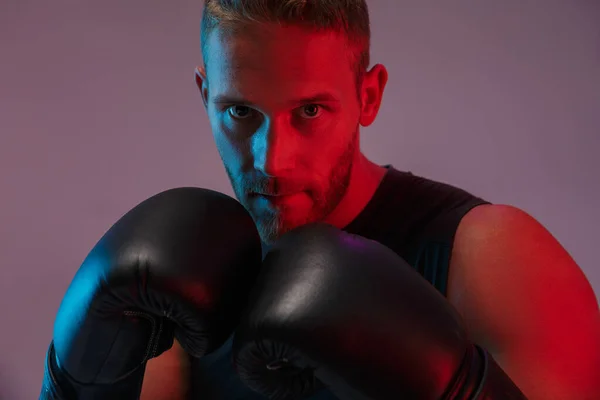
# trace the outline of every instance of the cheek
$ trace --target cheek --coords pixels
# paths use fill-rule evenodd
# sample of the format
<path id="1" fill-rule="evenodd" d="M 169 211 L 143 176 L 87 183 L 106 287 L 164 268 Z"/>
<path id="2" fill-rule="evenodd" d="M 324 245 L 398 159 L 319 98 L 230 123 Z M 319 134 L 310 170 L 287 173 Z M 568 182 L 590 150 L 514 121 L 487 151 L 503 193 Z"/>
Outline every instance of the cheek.
<path id="1" fill-rule="evenodd" d="M 348 145 L 348 143 L 341 140 L 330 140 L 326 141 L 321 141 L 314 145 L 313 149 L 318 149 L 320 150 L 311 152 L 310 163 L 315 179 L 320 187 L 326 187 L 331 184 L 330 180 L 333 172 L 339 164 L 344 153 Z"/>
<path id="2" fill-rule="evenodd" d="M 239 170 L 248 161 L 244 158 L 248 158 L 248 152 L 244 147 L 244 143 L 235 139 L 235 135 L 230 132 L 224 124 L 217 120 L 215 122 L 211 122 L 213 136 L 215 144 L 224 164 L 231 170 Z"/>
<path id="3" fill-rule="evenodd" d="M 247 157 L 248 154 L 236 140 L 232 140 L 232 136 L 225 130 L 224 130 L 219 126 L 215 126 L 213 129 L 213 136 L 217 150 L 225 166 L 232 171 L 240 170 L 246 161 L 243 157 Z"/>
<path id="4" fill-rule="evenodd" d="M 320 150 L 312 153 L 316 160 L 324 168 L 333 169 L 340 158 L 353 143 L 357 129 L 357 124 L 346 121 L 337 121 L 330 125 L 328 129 L 317 137 L 313 147 Z"/>

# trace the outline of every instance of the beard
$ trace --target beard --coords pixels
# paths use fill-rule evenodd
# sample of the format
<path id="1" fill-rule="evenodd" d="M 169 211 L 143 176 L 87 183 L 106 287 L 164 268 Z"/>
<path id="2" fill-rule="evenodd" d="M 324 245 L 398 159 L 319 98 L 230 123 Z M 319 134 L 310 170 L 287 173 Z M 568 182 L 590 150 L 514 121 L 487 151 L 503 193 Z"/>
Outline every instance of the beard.
<path id="1" fill-rule="evenodd" d="M 261 193 L 270 192 L 274 194 L 292 192 L 291 188 L 301 190 L 298 184 L 262 179 L 246 179 L 233 173 L 224 162 L 225 169 L 237 198 L 248 211 L 254 221 L 263 243 L 269 246 L 282 235 L 300 226 L 324 220 L 338 205 L 346 193 L 350 183 L 353 164 L 358 145 L 358 127 L 351 140 L 338 157 L 334 161 L 328 174 L 317 181 L 307 182 L 309 188 L 303 191 L 311 198 L 312 205 L 308 211 L 295 213 L 293 209 L 282 208 L 275 210 L 253 207 L 249 192 Z"/>

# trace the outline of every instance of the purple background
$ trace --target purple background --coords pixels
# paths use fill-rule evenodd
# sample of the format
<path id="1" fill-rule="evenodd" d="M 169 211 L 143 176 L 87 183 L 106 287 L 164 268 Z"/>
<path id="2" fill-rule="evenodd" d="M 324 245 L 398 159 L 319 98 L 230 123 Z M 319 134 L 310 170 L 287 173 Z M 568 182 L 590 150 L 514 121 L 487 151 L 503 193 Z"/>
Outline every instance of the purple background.
<path id="1" fill-rule="evenodd" d="M 0 292 L 1 318 L 0 399 L 32 399 L 38 396 L 46 351 L 57 306 L 81 261 L 107 228 L 136 203 L 166 188 L 188 185 L 204 186 L 232 194 L 211 138 L 210 128 L 194 80 L 194 67 L 201 62 L 199 47 L 199 25 L 202 3 L 196 0 L 168 1 L 150 0 L 56 1 L 0 0 Z M 597 0 L 475 1 L 372 0 L 372 59 L 388 66 L 390 78 L 379 118 L 372 127 L 363 130 L 362 148 L 374 160 L 459 186 L 496 203 L 511 203 L 539 218 L 575 258 L 599 294 L 598 239 L 600 192 L 600 4 Z"/>

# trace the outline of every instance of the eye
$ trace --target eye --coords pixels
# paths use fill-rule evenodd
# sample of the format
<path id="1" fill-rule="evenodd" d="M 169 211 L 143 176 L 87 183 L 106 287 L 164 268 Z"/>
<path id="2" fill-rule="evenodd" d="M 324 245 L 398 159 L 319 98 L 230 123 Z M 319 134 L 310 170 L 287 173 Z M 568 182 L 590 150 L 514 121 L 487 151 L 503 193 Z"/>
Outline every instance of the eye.
<path id="1" fill-rule="evenodd" d="M 233 119 L 238 120 L 243 120 L 252 117 L 253 113 L 253 109 L 247 106 L 241 105 L 234 105 L 227 108 L 227 112 Z M 306 119 L 314 119 L 318 118 L 323 110 L 323 106 L 316 104 L 309 104 L 300 108 L 301 112 L 301 118 Z"/>
<path id="2" fill-rule="evenodd" d="M 320 105 L 314 104 L 310 104 L 303 106 L 302 109 L 304 116 L 303 118 L 309 119 L 313 119 L 319 117 L 321 114 L 322 108 Z"/>
<path id="3" fill-rule="evenodd" d="M 227 111 L 234 119 L 245 119 L 252 115 L 252 111 L 253 111 L 250 107 L 241 105 L 236 105 L 229 107 Z"/>

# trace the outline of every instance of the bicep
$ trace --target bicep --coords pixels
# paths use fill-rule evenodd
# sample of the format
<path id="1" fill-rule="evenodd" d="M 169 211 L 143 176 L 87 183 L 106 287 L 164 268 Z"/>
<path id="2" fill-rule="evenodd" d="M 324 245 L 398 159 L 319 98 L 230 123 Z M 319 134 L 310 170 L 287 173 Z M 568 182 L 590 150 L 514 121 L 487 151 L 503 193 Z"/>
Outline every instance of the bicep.
<path id="1" fill-rule="evenodd" d="M 450 274 L 448 298 L 463 316 L 473 341 L 487 348 L 499 364 L 530 399 L 579 398 L 598 398 L 598 371 L 600 367 L 600 315 L 596 298 L 590 284 L 574 261 L 545 228 L 521 211 L 497 207 L 493 209 L 479 209 L 481 215 L 473 214 L 457 235 Z"/>
<path id="2" fill-rule="evenodd" d="M 141 400 L 187 400 L 189 391 L 190 379 L 190 370 L 189 359 L 186 353 L 176 340 L 171 348 L 158 357 L 151 359 L 147 364 L 142 387 Z"/>

